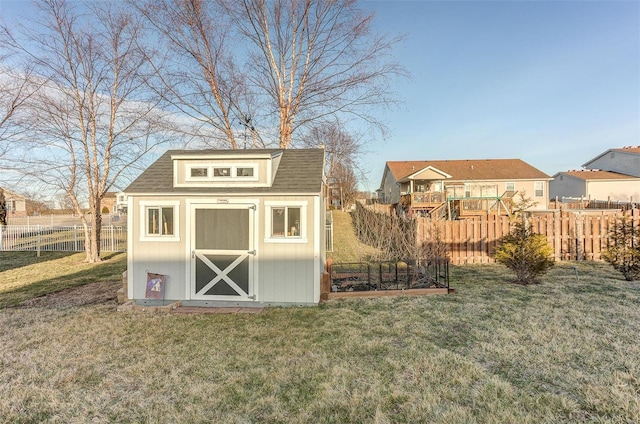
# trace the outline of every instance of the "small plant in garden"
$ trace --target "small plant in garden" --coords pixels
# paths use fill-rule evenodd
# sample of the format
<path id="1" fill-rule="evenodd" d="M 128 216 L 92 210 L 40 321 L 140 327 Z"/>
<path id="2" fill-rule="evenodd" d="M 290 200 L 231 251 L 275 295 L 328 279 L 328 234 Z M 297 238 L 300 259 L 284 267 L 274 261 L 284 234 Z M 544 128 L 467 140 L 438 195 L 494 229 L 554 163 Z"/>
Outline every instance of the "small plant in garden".
<path id="1" fill-rule="evenodd" d="M 629 281 L 640 279 L 640 225 L 627 218 L 624 218 L 616 223 L 613 230 L 609 235 L 609 248 L 602 252 L 602 258 L 614 267 L 614 269 L 622 273 L 626 280 Z"/>
<path id="2" fill-rule="evenodd" d="M 533 232 L 532 226 L 528 225 L 523 221 L 518 221 L 511 232 L 500 239 L 500 244 L 495 253 L 495 257 L 496 261 L 506 266 L 514 272 L 516 276 L 515 282 L 524 285 L 536 283 L 538 282 L 537 278 L 547 272 L 554 264 L 552 253 L 552 248 L 549 244 L 545 236 Z"/>
<path id="3" fill-rule="evenodd" d="M 517 220 L 511 232 L 500 239 L 499 246 L 494 253 L 496 261 L 506 266 L 516 274 L 515 282 L 523 285 L 538 283 L 538 277 L 546 273 L 554 264 L 552 255 L 553 251 L 545 236 L 533 232 L 533 228 L 529 222 L 526 210 L 536 204 L 522 192 L 518 201 L 514 206 L 515 215 Z"/>

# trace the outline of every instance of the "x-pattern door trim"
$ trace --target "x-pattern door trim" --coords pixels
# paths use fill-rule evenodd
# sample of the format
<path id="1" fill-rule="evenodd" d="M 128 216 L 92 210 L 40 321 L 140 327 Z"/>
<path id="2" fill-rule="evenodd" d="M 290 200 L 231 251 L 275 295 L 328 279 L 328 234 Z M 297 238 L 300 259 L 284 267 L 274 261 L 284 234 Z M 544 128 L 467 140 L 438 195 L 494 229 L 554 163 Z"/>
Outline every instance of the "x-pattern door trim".
<path id="1" fill-rule="evenodd" d="M 223 270 L 222 270 L 212 262 L 202 253 L 196 251 L 196 257 L 198 258 L 218 275 L 211 280 L 200 290 L 195 294 L 204 294 L 217 284 L 219 281 L 223 280 L 235 291 L 241 296 L 248 297 L 249 295 L 232 280 L 228 275 L 228 274 L 247 258 L 250 254 L 239 254 L 239 257 L 236 259 Z"/>

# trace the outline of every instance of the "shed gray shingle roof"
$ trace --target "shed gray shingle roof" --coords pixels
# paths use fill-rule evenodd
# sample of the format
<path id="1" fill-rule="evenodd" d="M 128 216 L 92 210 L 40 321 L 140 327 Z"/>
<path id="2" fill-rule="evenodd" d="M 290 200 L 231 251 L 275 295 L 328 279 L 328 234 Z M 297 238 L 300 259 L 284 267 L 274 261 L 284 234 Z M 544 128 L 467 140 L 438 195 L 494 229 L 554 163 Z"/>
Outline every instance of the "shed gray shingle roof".
<path id="1" fill-rule="evenodd" d="M 324 161 L 324 149 L 262 149 L 240 150 L 209 150 L 169 150 L 151 165 L 125 189 L 126 194 L 145 193 L 191 193 L 196 194 L 203 193 L 256 194 L 267 193 L 320 193 L 322 188 Z M 274 155 L 281 152 L 282 156 L 271 187 L 173 187 L 173 163 L 171 157 L 178 155 L 188 155 L 192 157 L 198 155 L 244 155 L 267 154 Z"/>

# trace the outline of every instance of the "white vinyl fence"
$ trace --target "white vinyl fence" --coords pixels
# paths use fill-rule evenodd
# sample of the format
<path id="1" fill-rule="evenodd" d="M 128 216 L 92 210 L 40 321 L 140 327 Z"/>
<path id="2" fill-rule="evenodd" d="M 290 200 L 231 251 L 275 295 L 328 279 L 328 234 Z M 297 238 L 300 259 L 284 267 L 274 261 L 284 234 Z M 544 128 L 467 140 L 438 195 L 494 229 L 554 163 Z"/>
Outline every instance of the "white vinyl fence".
<path id="1" fill-rule="evenodd" d="M 85 241 L 84 227 L 80 225 L 54 227 L 37 225 L 9 225 L 0 227 L 0 251 L 68 251 L 75 252 L 84 251 Z M 101 227 L 101 252 L 121 252 L 126 251 L 127 239 L 127 231 L 125 227 L 111 225 Z"/>
<path id="2" fill-rule="evenodd" d="M 8 225 L 15 226 L 35 226 L 37 225 L 55 227 L 64 226 L 82 225 L 81 217 L 77 215 L 50 214 L 52 215 L 22 216 L 17 216 L 10 215 L 7 217 Z M 108 226 L 112 225 L 117 226 L 127 226 L 127 214 L 102 214 L 102 226 Z M 84 217 L 90 225 L 92 222 L 92 216 L 88 214 Z"/>
<path id="3" fill-rule="evenodd" d="M 333 252 L 333 220 L 332 211 L 327 211 L 326 215 L 325 232 L 325 248 L 327 252 Z"/>

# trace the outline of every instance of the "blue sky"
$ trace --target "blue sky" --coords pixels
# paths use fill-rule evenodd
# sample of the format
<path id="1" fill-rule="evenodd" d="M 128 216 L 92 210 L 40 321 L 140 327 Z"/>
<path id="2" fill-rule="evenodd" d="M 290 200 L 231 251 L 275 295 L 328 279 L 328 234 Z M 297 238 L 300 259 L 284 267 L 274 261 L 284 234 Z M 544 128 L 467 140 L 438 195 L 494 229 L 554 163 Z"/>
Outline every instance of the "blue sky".
<path id="1" fill-rule="evenodd" d="M 410 80 L 396 82 L 395 89 L 404 102 L 398 109 L 384 114 L 391 133 L 385 142 L 375 141 L 370 144 L 363 162 L 370 175 L 363 189 L 374 190 L 378 187 L 386 160 L 520 158 L 550 175 L 575 168 L 610 148 L 640 144 L 640 1 L 365 1 L 365 6 L 377 14 L 377 27 L 384 32 L 407 34 L 404 42 L 397 50 L 395 58 L 413 74 Z"/>
<path id="2" fill-rule="evenodd" d="M 392 34 L 404 33 L 407 37 L 394 53 L 395 57 L 412 75 L 411 80 L 394 80 L 392 88 L 404 102 L 396 110 L 379 113 L 390 129 L 388 140 L 367 140 L 367 153 L 363 156 L 362 167 L 369 174 L 361 189 L 374 191 L 379 185 L 385 162 L 389 160 L 511 158 L 520 158 L 550 175 L 577 167 L 609 148 L 640 144 L 640 1 L 517 1 L 420 1 L 369 0 L 362 3 L 363 7 L 376 13 L 375 25 L 378 30 Z M 31 6 L 26 0 L 0 0 L 0 13 L 9 18 L 23 14 Z"/>

